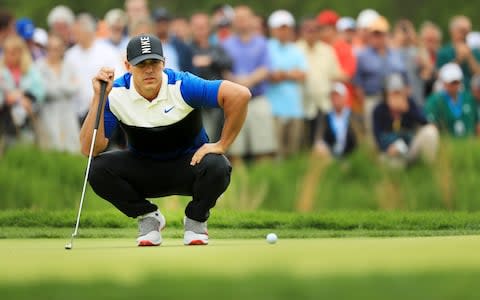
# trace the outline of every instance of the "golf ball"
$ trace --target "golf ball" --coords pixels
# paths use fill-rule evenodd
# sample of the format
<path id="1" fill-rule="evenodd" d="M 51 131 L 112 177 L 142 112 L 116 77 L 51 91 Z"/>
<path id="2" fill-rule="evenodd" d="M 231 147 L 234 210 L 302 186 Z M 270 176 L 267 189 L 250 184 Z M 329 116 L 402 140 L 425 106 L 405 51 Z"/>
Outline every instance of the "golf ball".
<path id="1" fill-rule="evenodd" d="M 266 237 L 266 241 L 270 244 L 274 244 L 277 242 L 277 238 L 278 239 L 276 234 L 274 233 L 269 233 Z"/>

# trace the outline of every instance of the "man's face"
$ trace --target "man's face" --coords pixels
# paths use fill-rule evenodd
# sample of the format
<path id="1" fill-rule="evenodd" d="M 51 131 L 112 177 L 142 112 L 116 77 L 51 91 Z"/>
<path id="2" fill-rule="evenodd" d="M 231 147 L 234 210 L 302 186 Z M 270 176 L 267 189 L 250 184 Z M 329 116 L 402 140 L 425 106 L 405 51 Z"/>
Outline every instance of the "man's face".
<path id="1" fill-rule="evenodd" d="M 439 33 L 436 30 L 432 29 L 428 29 L 423 33 L 422 38 L 423 45 L 427 48 L 426 49 L 432 52 L 436 52 L 440 47 L 441 41 Z"/>
<path id="2" fill-rule="evenodd" d="M 210 31 L 210 26 L 208 16 L 204 15 L 200 15 L 192 17 L 191 22 L 191 27 L 192 33 L 194 40 L 203 40 L 208 39 Z"/>
<path id="3" fill-rule="evenodd" d="M 392 112 L 399 113 L 403 113 L 407 111 L 408 109 L 408 102 L 406 92 L 403 90 L 394 90 L 396 91 L 391 91 L 387 92 L 387 104 L 389 108 Z"/>
<path id="4" fill-rule="evenodd" d="M 340 111 L 344 108 L 346 100 L 344 95 L 342 95 L 339 93 L 334 91 L 334 92 L 331 93 L 331 99 L 332 105 L 334 109 Z"/>
<path id="5" fill-rule="evenodd" d="M 312 42 L 317 40 L 318 39 L 319 29 L 317 24 L 315 20 L 311 19 L 313 20 L 307 20 L 303 22 L 301 29 L 301 34 L 303 39 L 309 42 Z"/>
<path id="6" fill-rule="evenodd" d="M 461 81 L 459 80 L 455 80 L 453 81 L 448 83 L 444 83 L 444 88 L 447 93 L 451 95 L 457 95 L 461 88 Z"/>
<path id="7" fill-rule="evenodd" d="M 370 44 L 373 48 L 378 49 L 384 48 L 387 44 L 387 34 L 383 32 L 378 31 L 374 31 L 370 33 Z"/>
<path id="8" fill-rule="evenodd" d="M 457 42 L 461 41 L 465 43 L 467 34 L 471 31 L 471 23 L 467 20 L 461 20 L 456 23 L 456 24 L 451 30 L 451 34 L 452 40 Z"/>
<path id="9" fill-rule="evenodd" d="M 136 87 L 142 91 L 148 91 L 157 90 L 160 86 L 162 82 L 162 74 L 164 67 L 164 63 L 160 60 L 151 59 L 147 59 L 138 64 L 134 66 L 127 62 L 126 65 L 128 71 L 132 73 L 134 82 Z"/>
<path id="10" fill-rule="evenodd" d="M 292 40 L 293 38 L 293 28 L 292 28 L 285 25 L 277 28 L 272 28 L 271 31 L 272 36 L 278 40 L 282 43 L 285 43 Z"/>
<path id="11" fill-rule="evenodd" d="M 253 27 L 254 16 L 251 10 L 245 7 L 236 8 L 234 20 L 233 24 L 236 31 L 240 33 L 248 33 L 252 31 Z"/>

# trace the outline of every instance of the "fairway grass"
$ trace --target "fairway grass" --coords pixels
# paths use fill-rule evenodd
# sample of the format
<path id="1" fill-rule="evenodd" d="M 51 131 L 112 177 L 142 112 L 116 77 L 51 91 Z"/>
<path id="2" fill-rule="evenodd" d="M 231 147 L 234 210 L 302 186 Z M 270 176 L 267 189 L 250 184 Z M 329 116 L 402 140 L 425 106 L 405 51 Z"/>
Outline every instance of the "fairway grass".
<path id="1" fill-rule="evenodd" d="M 475 288 L 480 274 L 480 236 L 457 236 L 453 237 L 401 238 L 366 238 L 280 239 L 276 245 L 269 245 L 264 240 L 248 239 L 212 240 L 211 245 L 200 247 L 186 247 L 181 244 L 181 239 L 166 239 L 161 247 L 136 248 L 132 239 L 80 239 L 76 241 L 73 250 L 64 250 L 66 239 L 0 239 L 0 264 L 4 272 L 0 272 L 0 293 L 10 299 L 30 299 L 34 294 L 36 299 L 130 299 L 134 295 L 164 295 L 177 299 L 181 296 L 199 299 L 255 299 L 320 299 L 319 296 L 349 299 L 466 299 L 478 292 Z"/>

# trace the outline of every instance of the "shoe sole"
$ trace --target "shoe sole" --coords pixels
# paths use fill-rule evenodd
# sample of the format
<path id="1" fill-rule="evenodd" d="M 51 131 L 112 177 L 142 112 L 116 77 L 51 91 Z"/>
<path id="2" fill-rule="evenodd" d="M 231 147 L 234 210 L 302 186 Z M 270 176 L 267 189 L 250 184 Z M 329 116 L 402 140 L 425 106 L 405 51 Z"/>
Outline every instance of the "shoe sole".
<path id="1" fill-rule="evenodd" d="M 199 246 L 208 245 L 208 242 L 207 242 L 200 240 L 193 240 L 188 243 L 184 245 L 188 246 Z"/>

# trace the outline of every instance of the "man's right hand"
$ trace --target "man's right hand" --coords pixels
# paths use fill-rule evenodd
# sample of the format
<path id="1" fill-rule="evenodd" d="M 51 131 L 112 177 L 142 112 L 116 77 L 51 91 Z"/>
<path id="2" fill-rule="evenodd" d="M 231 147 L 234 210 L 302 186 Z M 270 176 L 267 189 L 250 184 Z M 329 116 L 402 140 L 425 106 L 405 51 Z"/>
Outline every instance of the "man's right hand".
<path id="1" fill-rule="evenodd" d="M 102 67 L 97 74 L 92 80 L 93 87 L 95 95 L 100 95 L 100 81 L 108 82 L 107 83 L 106 92 L 106 95 L 108 95 L 112 88 L 114 79 L 114 68 Z"/>

